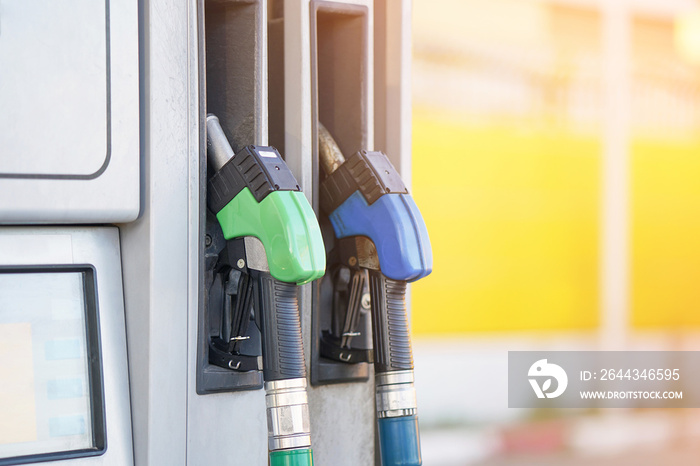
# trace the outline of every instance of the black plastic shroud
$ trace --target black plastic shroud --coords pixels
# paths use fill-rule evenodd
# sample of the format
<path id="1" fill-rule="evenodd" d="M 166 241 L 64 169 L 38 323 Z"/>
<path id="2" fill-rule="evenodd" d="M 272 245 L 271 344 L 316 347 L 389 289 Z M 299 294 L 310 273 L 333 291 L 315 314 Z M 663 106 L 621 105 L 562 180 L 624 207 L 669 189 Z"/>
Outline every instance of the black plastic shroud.
<path id="1" fill-rule="evenodd" d="M 394 371 L 413 370 L 412 348 L 408 322 L 405 298 L 406 290 L 406 282 L 393 280 L 385 277 L 379 271 L 369 270 L 369 274 L 373 324 L 374 358 L 375 373 L 381 373 Z"/>
<path id="2" fill-rule="evenodd" d="M 298 287 L 292 283 L 281 282 L 265 272 L 250 270 L 256 285 L 256 318 L 262 334 L 263 369 L 263 377 L 266 382 L 280 380 L 306 377 L 297 292 Z"/>
<path id="3" fill-rule="evenodd" d="M 361 151 L 355 153 L 321 183 L 319 192 L 321 210 L 329 215 L 351 195 L 358 190 L 362 193 L 368 204 L 372 204 L 383 195 L 389 193 L 409 193 L 400 176 L 384 153 L 371 151 Z"/>
<path id="4" fill-rule="evenodd" d="M 261 202 L 269 193 L 280 190 L 287 191 L 301 191 L 300 187 L 292 173 L 280 155 L 274 147 L 249 145 L 245 147 L 233 157 L 216 173 L 212 176 L 208 184 L 208 194 L 207 203 L 212 212 L 217 213 L 227 205 L 245 187 L 249 188 L 257 202 Z"/>

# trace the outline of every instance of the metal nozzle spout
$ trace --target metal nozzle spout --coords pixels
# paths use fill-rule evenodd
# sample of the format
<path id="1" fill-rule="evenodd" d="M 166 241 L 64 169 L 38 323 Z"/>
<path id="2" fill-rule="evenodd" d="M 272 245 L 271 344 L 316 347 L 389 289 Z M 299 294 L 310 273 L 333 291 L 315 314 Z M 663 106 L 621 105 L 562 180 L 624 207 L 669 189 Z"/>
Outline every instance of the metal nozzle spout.
<path id="1" fill-rule="evenodd" d="M 338 145 L 324 125 L 319 120 L 318 124 L 319 144 L 319 155 L 320 163 L 326 175 L 330 175 L 345 162 L 345 158 L 342 153 Z"/>
<path id="2" fill-rule="evenodd" d="M 208 162 L 211 168 L 218 171 L 235 155 L 232 148 L 227 139 L 217 117 L 212 114 L 208 114 L 206 118 L 207 142 L 207 152 Z"/>

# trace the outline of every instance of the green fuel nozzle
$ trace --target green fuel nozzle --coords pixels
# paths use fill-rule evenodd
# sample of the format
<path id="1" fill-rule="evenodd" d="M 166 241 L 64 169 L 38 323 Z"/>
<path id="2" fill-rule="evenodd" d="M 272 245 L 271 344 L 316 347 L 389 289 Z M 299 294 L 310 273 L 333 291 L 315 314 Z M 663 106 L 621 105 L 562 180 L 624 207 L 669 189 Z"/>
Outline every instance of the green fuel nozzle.
<path id="1" fill-rule="evenodd" d="M 236 301 L 230 316 L 226 318 L 224 335 L 210 351 L 210 363 L 234 370 L 250 370 L 251 362 L 240 354 L 240 343 L 245 337 L 251 306 L 254 310 L 255 321 L 261 332 L 263 377 L 266 394 L 270 464 L 274 466 L 308 466 L 313 463 L 310 445 L 310 427 L 306 387 L 306 372 L 301 332 L 297 286 L 321 277 L 325 270 L 325 252 L 319 226 L 313 211 L 291 172 L 278 152 L 273 147 L 249 145 L 234 154 L 215 115 L 207 115 L 207 152 L 210 166 L 215 172 L 208 182 L 208 206 L 215 214 L 227 243 L 227 253 L 235 288 Z"/>
<path id="2" fill-rule="evenodd" d="M 210 179 L 208 187 L 208 203 L 220 223 L 224 236 L 227 240 L 240 237 L 250 236 L 258 238 L 263 244 L 271 275 L 281 281 L 299 284 L 307 283 L 321 277 L 325 270 L 325 253 L 321 234 L 315 214 L 291 172 L 277 150 L 272 147 L 248 145 L 234 156 L 216 116 L 207 115 L 208 149 L 210 164 L 216 172 Z"/>

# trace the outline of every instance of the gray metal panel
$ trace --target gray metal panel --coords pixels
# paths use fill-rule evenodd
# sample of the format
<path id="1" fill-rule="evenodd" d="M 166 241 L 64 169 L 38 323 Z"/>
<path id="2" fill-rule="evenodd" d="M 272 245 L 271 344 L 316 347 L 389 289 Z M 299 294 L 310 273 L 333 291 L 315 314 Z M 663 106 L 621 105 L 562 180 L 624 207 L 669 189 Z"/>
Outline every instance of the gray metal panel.
<path id="1" fill-rule="evenodd" d="M 375 0 L 374 5 L 375 20 L 374 27 L 374 66 L 375 149 L 385 152 L 401 175 L 407 187 L 411 188 L 411 142 L 412 122 L 411 99 L 411 17 L 412 8 L 411 0 L 394 1 L 390 0 Z"/>
<path id="2" fill-rule="evenodd" d="M 0 220 L 4 223 L 74 223 L 130 221 L 137 217 L 139 209 L 138 46 L 138 20 L 136 2 L 125 0 L 72 0 L 68 2 L 3 0 L 0 10 L 0 76 L 0 148 Z"/>
<path id="3" fill-rule="evenodd" d="M 140 2 L 142 68 L 140 77 L 142 86 L 141 129 L 143 136 L 143 213 L 137 221 L 121 226 L 122 251 L 131 390 L 135 461 L 137 465 L 165 465 L 174 466 L 186 464 L 187 392 L 188 388 L 187 331 L 190 269 L 196 269 L 196 264 L 190 262 L 188 208 L 192 199 L 198 196 L 197 191 L 190 191 L 189 174 L 197 171 L 198 131 L 196 2 L 152 0 Z"/>
<path id="4" fill-rule="evenodd" d="M 2 227 L 0 231 L 0 265 L 40 265 L 93 264 L 96 276 L 102 354 L 107 438 L 108 449 L 102 456 L 52 462 L 51 464 L 81 466 L 133 466 L 132 434 L 131 425 L 123 294 L 118 229 L 105 227 L 58 227 Z"/>
<path id="5" fill-rule="evenodd" d="M 88 0 L 72 0 L 69 5 L 48 0 L 29 2 L 18 0 L 5 0 L 2 4 L 0 40 L 0 62 L 5 72 L 0 75 L 0 107 L 6 110 L 0 114 L 0 125 L 4 130 L 0 136 L 0 144 L 9 156 L 0 159 L 0 174 L 17 174 L 87 176 L 99 170 L 107 159 L 108 35 L 106 25 L 108 18 L 107 3 Z"/>

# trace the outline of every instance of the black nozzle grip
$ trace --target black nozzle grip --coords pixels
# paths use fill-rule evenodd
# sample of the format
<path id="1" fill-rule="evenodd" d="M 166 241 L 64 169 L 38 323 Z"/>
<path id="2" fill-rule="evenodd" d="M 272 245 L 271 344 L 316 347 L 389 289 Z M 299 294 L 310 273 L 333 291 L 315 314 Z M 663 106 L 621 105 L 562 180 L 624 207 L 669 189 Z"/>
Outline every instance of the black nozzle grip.
<path id="1" fill-rule="evenodd" d="M 304 358 L 297 291 L 297 286 L 292 283 L 282 282 L 274 278 L 269 273 L 250 270 L 256 281 L 256 313 L 262 336 L 263 370 L 263 377 L 265 381 L 271 381 L 306 377 L 306 371 Z"/>
<path id="2" fill-rule="evenodd" d="M 406 303 L 406 282 L 393 280 L 386 277 L 379 271 L 369 270 L 374 352 L 374 364 L 376 373 L 407 370 L 413 370 L 412 350 Z"/>

